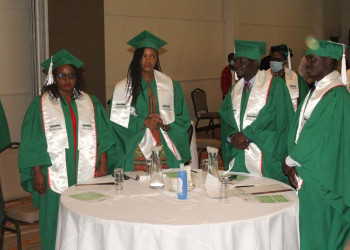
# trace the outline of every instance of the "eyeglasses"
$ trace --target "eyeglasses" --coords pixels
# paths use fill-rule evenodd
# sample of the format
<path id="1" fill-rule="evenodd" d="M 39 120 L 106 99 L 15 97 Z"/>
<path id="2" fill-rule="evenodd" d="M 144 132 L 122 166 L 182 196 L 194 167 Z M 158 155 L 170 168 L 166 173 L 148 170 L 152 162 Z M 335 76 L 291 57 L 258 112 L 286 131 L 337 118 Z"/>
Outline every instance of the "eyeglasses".
<path id="1" fill-rule="evenodd" d="M 73 80 L 77 78 L 77 75 L 75 74 L 71 74 L 61 73 L 56 75 L 59 79 L 64 80 L 68 80 L 66 79 Z"/>

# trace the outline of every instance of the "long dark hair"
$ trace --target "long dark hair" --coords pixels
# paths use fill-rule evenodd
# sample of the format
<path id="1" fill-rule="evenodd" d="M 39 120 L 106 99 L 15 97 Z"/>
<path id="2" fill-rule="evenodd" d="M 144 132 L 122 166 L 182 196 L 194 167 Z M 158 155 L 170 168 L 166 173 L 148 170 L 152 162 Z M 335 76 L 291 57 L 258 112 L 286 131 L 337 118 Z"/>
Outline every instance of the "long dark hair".
<path id="1" fill-rule="evenodd" d="M 77 76 L 75 87 L 73 91 L 72 98 L 72 99 L 76 99 L 77 97 L 81 96 L 81 91 L 84 89 L 85 85 L 85 79 L 82 73 L 83 71 L 83 69 L 82 68 L 78 69 L 73 65 L 69 64 L 74 70 L 74 71 Z M 50 96 L 56 99 L 57 99 L 61 96 L 60 95 L 58 91 L 56 80 L 55 81 L 57 74 L 57 67 L 53 72 L 54 79 L 54 83 L 50 85 L 44 85 L 42 88 L 42 94 L 45 94 L 43 93 L 48 92 Z"/>
<path id="2" fill-rule="evenodd" d="M 140 49 L 136 49 L 134 53 L 133 58 L 129 66 L 127 76 L 127 88 L 129 96 L 129 99 L 132 95 L 132 101 L 131 105 L 135 107 L 137 99 L 140 93 L 142 93 L 141 83 L 142 59 L 144 51 L 145 48 L 138 48 Z M 157 55 L 157 62 L 154 69 L 160 71 L 161 71 L 160 63 L 159 60 L 158 51 L 156 51 Z"/>

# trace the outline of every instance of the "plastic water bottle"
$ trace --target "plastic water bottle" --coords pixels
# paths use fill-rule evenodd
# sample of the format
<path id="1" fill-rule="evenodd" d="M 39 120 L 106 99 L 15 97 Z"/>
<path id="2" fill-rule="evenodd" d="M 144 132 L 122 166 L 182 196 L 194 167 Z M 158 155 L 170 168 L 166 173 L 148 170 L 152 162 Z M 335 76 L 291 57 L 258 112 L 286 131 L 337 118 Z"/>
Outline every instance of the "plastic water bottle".
<path id="1" fill-rule="evenodd" d="M 180 169 L 177 173 L 177 182 L 178 186 L 177 190 L 178 192 L 178 199 L 184 200 L 187 199 L 187 173 L 184 169 L 184 165 L 182 162 L 180 165 Z"/>

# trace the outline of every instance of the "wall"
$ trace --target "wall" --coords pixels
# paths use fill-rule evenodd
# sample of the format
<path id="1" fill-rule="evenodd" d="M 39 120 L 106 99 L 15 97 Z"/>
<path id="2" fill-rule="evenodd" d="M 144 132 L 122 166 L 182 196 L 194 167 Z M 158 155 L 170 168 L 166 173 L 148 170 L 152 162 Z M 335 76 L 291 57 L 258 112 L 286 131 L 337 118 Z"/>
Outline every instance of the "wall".
<path id="1" fill-rule="evenodd" d="M 104 0 L 99 0 L 48 0 L 49 30 L 49 46 L 50 54 L 54 54 L 62 49 L 66 49 L 85 63 L 83 67 L 85 71 L 83 74 L 86 80 L 86 90 L 89 94 L 93 94 L 100 100 L 102 104 L 105 104 L 105 80 L 104 35 Z"/>
<path id="2" fill-rule="evenodd" d="M 208 94 L 209 109 L 218 110 L 221 103 L 221 95 L 219 78 L 222 68 L 226 62 L 226 57 L 223 50 L 223 30 L 222 1 L 216 0 L 180 0 L 176 1 L 166 0 L 143 1 L 133 0 L 105 0 L 105 46 L 106 68 L 106 90 L 107 100 L 111 97 L 115 83 L 125 78 L 133 54 L 130 46 L 125 43 L 145 29 L 160 37 L 169 43 L 160 52 L 160 61 L 163 72 L 180 82 L 183 88 L 190 113 L 194 117 L 190 92 L 197 87 L 203 88 Z"/>
<path id="3" fill-rule="evenodd" d="M 269 53 L 269 48 L 274 45 L 285 43 L 293 49 L 294 56 L 292 59 L 292 68 L 297 69 L 301 58 L 305 52 L 305 47 L 304 38 L 308 35 L 313 35 L 320 38 L 324 38 L 323 15 L 324 0 L 266 0 L 262 1 L 256 0 L 231 0 L 235 2 L 232 14 L 232 18 L 235 28 L 234 33 L 234 37 L 238 39 L 249 40 L 259 40 L 267 42 L 267 53 Z"/>
<path id="4" fill-rule="evenodd" d="M 0 96 L 7 118 L 10 130 L 12 141 L 20 141 L 20 133 L 22 121 L 26 110 L 29 104 L 32 99 L 33 73 L 32 65 L 31 61 L 32 55 L 30 31 L 30 13 L 28 1 L 24 0 L 0 0 L 0 53 L 2 60 L 0 60 Z"/>

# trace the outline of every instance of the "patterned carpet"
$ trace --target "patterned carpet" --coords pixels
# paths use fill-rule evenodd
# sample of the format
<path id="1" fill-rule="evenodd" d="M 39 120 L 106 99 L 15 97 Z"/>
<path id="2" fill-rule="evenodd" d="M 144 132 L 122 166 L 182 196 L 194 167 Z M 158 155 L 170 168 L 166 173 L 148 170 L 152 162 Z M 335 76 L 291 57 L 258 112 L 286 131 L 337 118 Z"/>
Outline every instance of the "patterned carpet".
<path id="1" fill-rule="evenodd" d="M 39 250 L 41 249 L 40 244 L 39 225 L 37 222 L 36 224 L 26 225 L 24 225 L 20 226 L 21 232 L 22 249 L 25 250 Z M 17 243 L 16 234 L 8 232 L 5 232 L 4 245 L 4 250 L 16 250 L 17 248 Z"/>

